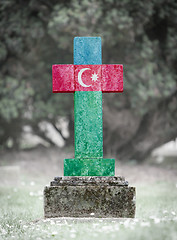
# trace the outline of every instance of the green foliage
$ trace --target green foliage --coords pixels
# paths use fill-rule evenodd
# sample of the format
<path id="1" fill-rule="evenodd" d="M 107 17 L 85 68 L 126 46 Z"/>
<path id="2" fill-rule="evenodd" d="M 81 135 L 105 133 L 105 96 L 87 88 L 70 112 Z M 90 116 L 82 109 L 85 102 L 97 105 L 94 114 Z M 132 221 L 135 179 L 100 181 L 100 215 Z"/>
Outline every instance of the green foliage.
<path id="1" fill-rule="evenodd" d="M 105 4 L 101 1 L 85 1 L 73 0 L 70 5 L 59 4 L 55 6 L 52 16 L 48 24 L 49 33 L 55 40 L 60 39 L 57 44 L 61 48 L 71 48 L 71 44 L 69 36 L 97 35 L 101 35 L 103 40 L 103 62 L 112 63 L 120 62 L 124 64 L 125 68 L 125 86 L 129 93 L 130 99 L 129 99 L 132 109 L 136 109 L 137 113 L 143 114 L 149 110 L 153 104 L 157 104 L 157 101 L 171 94 L 176 85 L 176 71 L 173 67 L 173 62 L 177 56 L 175 48 L 175 18 L 172 17 L 177 13 L 176 3 L 173 1 L 169 4 L 164 1 L 150 1 L 145 2 L 139 1 L 132 3 L 132 1 L 105 1 Z M 170 21 L 172 26 L 167 26 Z M 175 52 L 172 58 L 171 52 Z M 157 25 L 160 30 L 156 29 Z"/>
<path id="2" fill-rule="evenodd" d="M 22 113 L 25 109 L 28 103 L 29 98 L 34 95 L 34 90 L 30 87 L 26 85 L 25 81 L 20 81 L 11 77 L 7 77 L 4 82 L 0 80 L 1 95 L 2 99 L 0 103 L 0 111 L 2 118 L 3 118 L 7 121 L 11 121 L 11 119 L 14 119 L 20 117 Z"/>
<path id="3" fill-rule="evenodd" d="M 3 146 L 7 139 L 3 136 L 12 134 L 8 131 L 10 125 L 11 126 L 15 124 L 14 120 L 20 119 L 22 125 L 28 121 L 28 123 L 34 125 L 43 120 L 49 120 L 55 123 L 57 116 L 67 116 L 71 115 L 73 105 L 72 100 L 72 96 L 66 95 L 52 94 L 51 65 L 55 63 L 72 63 L 73 36 L 101 36 L 103 44 L 103 63 L 120 63 L 124 64 L 126 96 L 118 105 L 114 97 L 108 95 L 104 96 L 106 104 L 112 103 L 115 108 L 119 105 L 119 109 L 123 109 L 125 105 L 129 106 L 130 110 L 142 116 L 160 101 L 170 95 L 176 87 L 177 75 L 176 67 L 177 51 L 176 21 L 177 11 L 177 4 L 174 0 L 170 1 L 163 0 L 143 1 L 133 1 L 129 0 L 119 1 L 107 0 L 103 1 L 99 0 L 90 0 L 56 1 L 52 2 L 48 0 L 44 1 L 37 1 L 33 0 L 23 1 L 12 1 L 1 1 L 0 6 L 0 61 L 1 65 L 0 84 L 0 96 L 1 100 L 0 105 L 0 141 Z"/>
<path id="4" fill-rule="evenodd" d="M 0 62 L 3 62 L 6 58 L 7 54 L 7 50 L 5 46 L 1 41 L 0 43 Z"/>

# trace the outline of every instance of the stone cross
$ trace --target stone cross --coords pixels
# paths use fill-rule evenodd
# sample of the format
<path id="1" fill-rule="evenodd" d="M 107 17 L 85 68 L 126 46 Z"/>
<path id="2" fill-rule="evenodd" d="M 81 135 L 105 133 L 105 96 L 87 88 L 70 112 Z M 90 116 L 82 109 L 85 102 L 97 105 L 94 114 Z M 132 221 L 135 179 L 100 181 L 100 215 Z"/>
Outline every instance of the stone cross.
<path id="1" fill-rule="evenodd" d="M 123 66 L 116 64 L 102 65 L 101 42 L 101 37 L 74 37 L 74 64 L 52 65 L 53 87 L 53 93 L 59 93 L 66 92 L 74 93 L 74 117 L 75 139 L 75 159 L 64 159 L 64 176 L 114 176 L 115 172 L 115 159 L 103 159 L 103 136 L 102 113 L 102 92 L 123 92 Z"/>

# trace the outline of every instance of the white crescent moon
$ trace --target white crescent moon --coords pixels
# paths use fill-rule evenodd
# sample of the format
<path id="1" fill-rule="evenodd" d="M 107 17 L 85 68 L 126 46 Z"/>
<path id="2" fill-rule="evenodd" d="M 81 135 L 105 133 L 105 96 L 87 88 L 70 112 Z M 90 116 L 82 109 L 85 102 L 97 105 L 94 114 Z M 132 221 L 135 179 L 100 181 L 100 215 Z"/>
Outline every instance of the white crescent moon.
<path id="1" fill-rule="evenodd" d="M 88 85 L 84 84 L 81 77 L 82 77 L 82 73 L 87 70 L 92 70 L 89 68 L 84 68 L 80 70 L 78 74 L 78 81 L 81 86 L 85 87 L 89 87 L 92 85 Z"/>

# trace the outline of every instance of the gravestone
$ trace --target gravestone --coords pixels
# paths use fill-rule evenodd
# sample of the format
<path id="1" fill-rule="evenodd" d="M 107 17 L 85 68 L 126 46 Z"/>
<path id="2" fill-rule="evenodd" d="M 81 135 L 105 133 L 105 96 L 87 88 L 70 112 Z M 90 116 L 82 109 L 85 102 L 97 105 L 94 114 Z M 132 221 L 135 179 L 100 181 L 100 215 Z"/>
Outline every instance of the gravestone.
<path id="1" fill-rule="evenodd" d="M 107 159 L 103 159 L 103 137 L 102 114 L 102 92 L 123 92 L 123 66 L 118 64 L 112 64 L 108 65 L 102 64 L 101 47 L 101 37 L 76 37 L 74 40 L 74 64 L 58 65 L 53 65 L 52 69 L 53 83 L 53 92 L 58 93 L 69 92 L 74 94 L 74 117 L 75 139 L 75 159 L 64 159 L 64 176 L 60 177 L 55 177 L 50 186 L 46 186 L 44 190 L 44 211 L 45 217 L 135 217 L 135 187 L 128 187 L 128 182 L 122 177 L 115 176 L 115 160 L 111 158 Z"/>

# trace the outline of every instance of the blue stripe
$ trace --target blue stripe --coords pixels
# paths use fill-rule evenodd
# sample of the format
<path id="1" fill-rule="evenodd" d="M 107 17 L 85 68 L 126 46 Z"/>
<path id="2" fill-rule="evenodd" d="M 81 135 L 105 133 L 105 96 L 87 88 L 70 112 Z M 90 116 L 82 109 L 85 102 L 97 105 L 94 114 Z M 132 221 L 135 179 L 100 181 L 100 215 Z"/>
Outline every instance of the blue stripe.
<path id="1" fill-rule="evenodd" d="M 101 37 L 75 37 L 74 40 L 74 64 L 77 65 L 89 65 L 89 64 L 93 65 L 102 64 L 102 60 L 101 43 Z"/>

